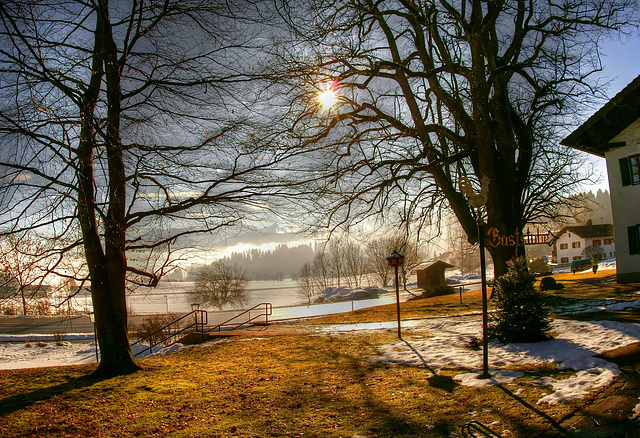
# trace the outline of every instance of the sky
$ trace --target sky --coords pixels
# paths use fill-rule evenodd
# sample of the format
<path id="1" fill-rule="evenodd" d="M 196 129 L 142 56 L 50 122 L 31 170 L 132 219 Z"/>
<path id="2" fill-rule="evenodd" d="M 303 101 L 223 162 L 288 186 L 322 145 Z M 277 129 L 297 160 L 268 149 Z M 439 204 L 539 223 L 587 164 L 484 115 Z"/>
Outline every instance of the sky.
<path id="1" fill-rule="evenodd" d="M 600 75 L 603 80 L 611 82 L 606 93 L 609 98 L 613 97 L 640 74 L 640 34 L 637 30 L 634 36 L 632 35 L 605 41 L 603 48 L 603 62 L 604 68 Z M 598 171 L 602 176 L 601 181 L 593 186 L 587 186 L 586 188 L 593 191 L 602 190 L 609 190 L 605 159 L 592 155 L 584 153 L 589 156 L 590 160 L 596 164 Z"/>
<path id="2" fill-rule="evenodd" d="M 640 74 L 640 32 L 636 31 L 634 35 L 624 36 L 604 41 L 603 46 L 603 70 L 598 77 L 604 82 L 610 82 L 605 94 L 610 98 L 614 96 Z M 250 248 L 272 249 L 279 244 L 287 244 L 294 246 L 304 243 L 310 243 L 310 239 L 297 235 L 288 229 L 284 229 L 274 224 L 266 224 L 263 230 L 246 233 L 236 236 L 229 237 L 221 251 L 224 256 L 232 252 L 241 252 Z M 608 191 L 609 187 L 607 176 L 606 165 L 604 158 L 584 153 L 590 161 L 596 165 L 597 173 L 602 176 L 596 184 L 585 186 L 585 190 L 595 192 L 599 190 Z"/>

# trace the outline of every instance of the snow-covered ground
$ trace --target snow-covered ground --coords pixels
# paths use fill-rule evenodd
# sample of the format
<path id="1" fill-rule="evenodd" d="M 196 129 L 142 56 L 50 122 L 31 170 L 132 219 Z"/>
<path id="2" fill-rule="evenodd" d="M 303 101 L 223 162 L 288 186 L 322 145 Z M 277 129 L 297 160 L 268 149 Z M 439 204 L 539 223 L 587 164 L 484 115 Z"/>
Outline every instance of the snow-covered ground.
<path id="1" fill-rule="evenodd" d="M 70 342 L 66 340 L 57 343 L 52 336 L 41 335 L 37 338 L 45 340 L 7 343 L 0 345 L 0 369 L 18 369 L 86 364 L 96 362 L 96 346 L 94 342 Z M 147 351 L 143 352 L 145 347 L 137 345 L 132 347 L 133 353 L 144 352 L 137 357 L 146 357 L 151 355 L 167 354 L 185 347 L 179 343 L 162 349 L 155 346 L 153 354 Z M 68 338 L 76 340 L 88 337 L 87 335 L 79 334 Z M 5 339 L 10 337 L 0 335 L 0 343 Z M 10 340 L 15 341 L 13 335 Z"/>
<path id="2" fill-rule="evenodd" d="M 527 375 L 534 378 L 528 382 L 533 385 L 553 387 L 552 391 L 538 402 L 553 404 L 582 397 L 591 389 L 607 386 L 620 374 L 619 366 L 595 356 L 610 350 L 640 341 L 640 325 L 605 321 L 586 322 L 566 320 L 554 320 L 551 331 L 556 335 L 554 339 L 546 342 L 513 344 L 505 345 L 493 341 L 489 346 L 489 364 L 491 379 L 478 379 L 482 365 L 482 350 L 471 348 L 472 343 L 481 339 L 481 318 L 477 316 L 465 316 L 456 318 L 442 318 L 426 319 L 402 340 L 383 346 L 374 360 L 389 363 L 425 366 L 430 370 L 467 368 L 473 371 L 459 374 L 454 379 L 464 385 L 477 387 L 510 382 Z M 558 370 L 571 372 L 569 376 L 564 375 L 562 379 L 547 377 L 537 377 L 535 372 L 530 373 L 509 371 L 514 365 L 523 366 L 528 365 L 554 364 Z"/>

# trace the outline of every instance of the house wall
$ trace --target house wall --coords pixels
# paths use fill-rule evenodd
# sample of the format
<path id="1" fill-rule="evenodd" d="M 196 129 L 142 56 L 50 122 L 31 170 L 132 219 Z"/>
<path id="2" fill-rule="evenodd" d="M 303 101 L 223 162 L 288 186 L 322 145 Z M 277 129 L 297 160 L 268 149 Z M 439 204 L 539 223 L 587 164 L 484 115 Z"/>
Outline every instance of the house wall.
<path id="1" fill-rule="evenodd" d="M 622 180 L 619 159 L 640 153 L 640 118 L 632 124 L 611 140 L 612 143 L 625 142 L 627 146 L 611 149 L 605 153 L 611 197 L 611 201 L 614 220 L 614 230 L 616 237 L 617 282 L 631 282 L 640 281 L 640 254 L 629 255 L 628 227 L 640 224 L 640 185 L 634 185 L 622 186 Z"/>
<path id="2" fill-rule="evenodd" d="M 605 239 L 609 239 L 613 241 L 613 236 L 600 237 L 594 238 L 584 238 L 571 231 L 565 231 L 556 242 L 557 262 L 560 266 L 565 266 L 569 265 L 571 261 L 586 258 L 581 254 L 585 248 L 593 245 L 594 239 L 600 241 L 600 245 L 604 252 L 603 259 L 615 257 L 615 242 L 609 244 L 605 244 Z M 567 244 L 567 249 L 561 249 L 563 244 Z M 574 243 L 579 243 L 579 247 L 574 247 Z M 562 262 L 563 258 L 568 258 L 568 261 Z"/>
<path id="3" fill-rule="evenodd" d="M 562 234 L 556 242 L 557 256 L 557 263 L 561 266 L 565 266 L 569 265 L 571 261 L 582 259 L 582 252 L 586 246 L 585 243 L 585 239 L 570 231 L 567 231 Z M 572 247 L 574 243 L 578 243 L 581 245 L 576 248 Z M 567 245 L 567 249 L 562 249 L 563 245 Z M 567 258 L 569 261 L 563 261 L 563 258 Z"/>

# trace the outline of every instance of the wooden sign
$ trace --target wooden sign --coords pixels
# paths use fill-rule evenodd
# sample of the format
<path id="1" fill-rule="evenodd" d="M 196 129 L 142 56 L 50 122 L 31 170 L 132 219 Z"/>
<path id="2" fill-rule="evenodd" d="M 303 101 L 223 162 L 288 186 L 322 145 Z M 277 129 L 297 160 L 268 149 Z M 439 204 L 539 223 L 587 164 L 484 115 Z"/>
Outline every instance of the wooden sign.
<path id="1" fill-rule="evenodd" d="M 521 233 L 517 231 L 513 234 L 507 235 L 501 234 L 497 228 L 493 227 L 487 231 L 486 240 L 487 245 L 494 247 L 503 246 L 508 246 L 512 247 L 526 245 L 531 245 L 548 244 L 549 240 L 548 234 L 544 234 L 539 231 L 536 233 L 530 233 L 528 229 L 526 233 Z"/>
<path id="2" fill-rule="evenodd" d="M 501 234 L 497 228 L 493 227 L 487 231 L 486 241 L 488 245 L 493 247 L 506 246 L 515 247 L 524 245 L 525 243 L 523 235 L 518 230 L 514 234 L 508 235 Z"/>

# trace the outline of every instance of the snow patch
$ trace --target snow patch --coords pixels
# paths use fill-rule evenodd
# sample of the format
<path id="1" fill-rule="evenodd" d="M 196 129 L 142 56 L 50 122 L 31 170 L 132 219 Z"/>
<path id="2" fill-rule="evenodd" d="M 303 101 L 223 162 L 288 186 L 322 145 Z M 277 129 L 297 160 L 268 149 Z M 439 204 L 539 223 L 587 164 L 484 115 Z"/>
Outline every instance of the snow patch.
<path id="1" fill-rule="evenodd" d="M 493 370 L 491 379 L 486 379 L 482 384 L 499 384 L 502 378 L 518 378 L 512 373 L 503 374 L 503 370 L 511 366 L 527 364 L 536 365 L 553 364 L 560 370 L 574 371 L 574 375 L 564 379 L 542 378 L 535 379 L 532 384 L 553 387 L 552 393 L 540 399 L 539 403 L 553 404 L 582 397 L 590 390 L 610 385 L 620 373 L 618 366 L 596 356 L 607 351 L 637 342 L 640 337 L 640 324 L 627 324 L 611 321 L 594 321 L 588 322 L 564 320 L 554 320 L 550 330 L 558 334 L 554 340 L 537 343 L 517 343 L 505 345 L 495 342 L 489 343 L 489 365 Z M 413 329 L 415 334 L 422 334 L 379 347 L 379 356 L 373 359 L 385 363 L 404 364 L 424 366 L 430 369 L 477 369 L 482 367 L 482 350 L 471 348 L 471 340 L 482 336 L 482 321 L 480 316 L 467 316 L 458 318 L 425 319 Z M 473 372 L 458 378 L 461 384 L 473 386 L 481 385 Z"/>
<path id="2" fill-rule="evenodd" d="M 344 301 L 378 298 L 380 294 L 388 293 L 388 291 L 382 288 L 374 287 L 359 287 L 355 288 L 335 287 L 327 287 L 312 299 L 315 304 L 320 303 Z"/>

